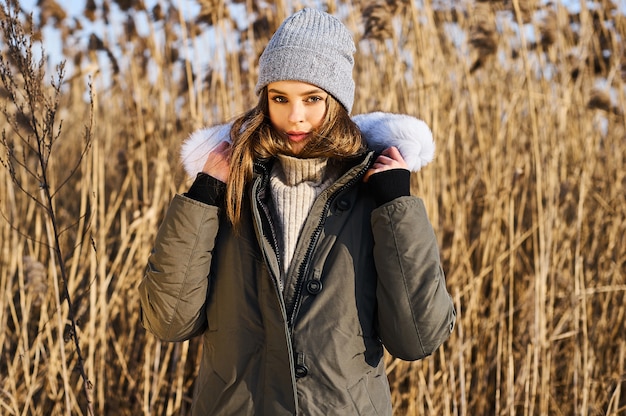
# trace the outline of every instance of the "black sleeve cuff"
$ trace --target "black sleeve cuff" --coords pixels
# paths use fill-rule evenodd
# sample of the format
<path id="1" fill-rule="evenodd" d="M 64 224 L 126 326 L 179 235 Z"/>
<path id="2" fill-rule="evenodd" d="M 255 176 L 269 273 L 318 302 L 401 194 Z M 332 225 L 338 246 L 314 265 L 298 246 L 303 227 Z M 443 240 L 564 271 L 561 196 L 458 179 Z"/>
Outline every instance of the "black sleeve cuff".
<path id="1" fill-rule="evenodd" d="M 379 206 L 391 201 L 402 196 L 410 196 L 410 171 L 406 169 L 392 169 L 373 174 L 369 179 L 368 182 L 371 191 L 376 202 Z"/>
<path id="2" fill-rule="evenodd" d="M 185 195 L 190 198 L 209 205 L 218 206 L 223 205 L 224 196 L 226 188 L 226 184 L 215 178 L 205 173 L 200 172 L 188 191 Z"/>

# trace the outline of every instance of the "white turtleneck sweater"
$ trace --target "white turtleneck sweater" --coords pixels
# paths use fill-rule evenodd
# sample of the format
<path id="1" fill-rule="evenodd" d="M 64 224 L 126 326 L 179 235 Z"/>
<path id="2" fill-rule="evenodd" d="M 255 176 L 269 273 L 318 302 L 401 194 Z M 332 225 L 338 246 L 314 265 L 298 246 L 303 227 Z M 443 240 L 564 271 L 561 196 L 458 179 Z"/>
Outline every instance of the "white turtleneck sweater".
<path id="1" fill-rule="evenodd" d="M 271 173 L 270 184 L 273 204 L 272 209 L 272 215 L 276 224 L 282 258 L 283 275 L 287 272 L 296 247 L 301 230 L 312 206 L 316 198 L 337 179 L 339 173 L 332 169 L 327 169 L 327 158 L 300 159 L 295 157 L 280 155 L 274 164 Z"/>

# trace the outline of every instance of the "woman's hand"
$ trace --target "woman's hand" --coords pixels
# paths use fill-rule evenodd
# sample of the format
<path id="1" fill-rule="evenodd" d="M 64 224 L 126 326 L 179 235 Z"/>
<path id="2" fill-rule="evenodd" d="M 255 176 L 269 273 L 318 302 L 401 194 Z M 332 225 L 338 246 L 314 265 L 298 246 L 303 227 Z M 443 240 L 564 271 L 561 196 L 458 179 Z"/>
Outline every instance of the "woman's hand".
<path id="1" fill-rule="evenodd" d="M 225 183 L 228 181 L 229 172 L 230 144 L 224 140 L 210 152 L 204 165 L 202 171 L 203 172 Z"/>
<path id="2" fill-rule="evenodd" d="M 400 153 L 398 149 L 394 145 L 384 150 L 377 158 L 373 164 L 364 175 L 363 181 L 366 182 L 368 181 L 371 175 L 388 170 L 393 169 L 408 169 L 407 165 Z"/>

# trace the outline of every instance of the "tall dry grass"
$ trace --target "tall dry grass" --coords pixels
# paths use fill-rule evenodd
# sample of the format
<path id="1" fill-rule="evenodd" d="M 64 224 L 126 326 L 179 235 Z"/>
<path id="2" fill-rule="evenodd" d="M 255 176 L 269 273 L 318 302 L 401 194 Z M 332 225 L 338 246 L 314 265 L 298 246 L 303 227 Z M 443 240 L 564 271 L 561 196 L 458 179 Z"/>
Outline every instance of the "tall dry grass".
<path id="1" fill-rule="evenodd" d="M 597 1 L 574 15 L 561 5 L 536 2 L 469 2 L 438 9 L 430 2 L 387 1 L 359 5 L 331 1 L 325 6 L 344 20 L 358 40 L 355 113 L 379 110 L 414 114 L 431 125 L 437 144 L 436 161 L 414 177 L 414 193 L 423 197 L 438 235 L 449 289 L 457 306 L 458 324 L 450 339 L 431 357 L 412 364 L 387 357 L 394 406 L 398 415 L 618 415 L 626 413 L 626 240 L 625 99 L 626 61 L 623 43 L 626 32 L 624 10 L 614 10 L 610 1 Z M 60 246 L 67 269 L 67 290 L 73 303 L 71 312 L 60 288 L 58 263 L 50 249 L 50 217 L 37 200 L 39 183 L 25 170 L 0 169 L 0 292 L 0 413 L 10 415 L 89 414 L 88 396 L 95 414 L 187 414 L 198 362 L 199 340 L 173 344 L 160 342 L 140 328 L 137 289 L 157 228 L 171 197 L 189 185 L 176 158 L 180 143 L 195 127 L 231 119 L 253 103 L 257 55 L 283 17 L 302 5 L 326 2 L 216 2 L 205 0 L 198 15 L 191 19 L 181 2 L 162 1 L 148 11 L 138 2 L 86 3 L 82 30 L 55 1 L 41 2 L 35 17 L 63 31 L 66 58 L 75 68 L 64 80 L 58 104 L 59 138 L 50 150 L 48 186 L 55 190 L 51 206 L 59 222 Z M 3 86 L 2 104 L 8 116 L 0 121 L 8 146 L 19 145 L 18 133 L 28 137 L 33 114 L 23 111 Z M 21 13 L 22 26 L 35 41 L 42 36 L 38 25 Z M 234 23 L 234 4 L 254 18 L 243 28 Z M 87 22 L 106 22 L 123 12 L 124 31 L 110 25 L 88 27 Z M 81 159 L 85 130 L 93 115 L 92 143 Z M 37 153 L 27 149 L 17 155 L 28 165 Z M 49 94 L 52 68 L 40 87 Z M 201 35 L 213 29 L 216 45 Z M 2 4 L 2 19 L 14 1 Z M 6 67 L 14 67 L 2 46 Z M 24 86 L 22 77 L 15 73 L 15 83 Z M 77 333 L 67 330 L 74 318 Z M 88 383 L 82 381 L 79 369 L 83 367 Z M 92 34 L 85 46 L 78 40 Z M 88 102 L 90 81 L 93 107 Z"/>

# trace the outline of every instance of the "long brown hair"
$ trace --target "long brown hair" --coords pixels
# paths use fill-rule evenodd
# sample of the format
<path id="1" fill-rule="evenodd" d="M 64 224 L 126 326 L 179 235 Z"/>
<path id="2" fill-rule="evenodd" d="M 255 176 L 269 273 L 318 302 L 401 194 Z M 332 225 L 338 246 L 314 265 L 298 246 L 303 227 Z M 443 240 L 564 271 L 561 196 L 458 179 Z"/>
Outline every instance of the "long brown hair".
<path id="1" fill-rule="evenodd" d="M 231 149 L 229 177 L 226 188 L 226 215 L 235 227 L 239 224 L 243 202 L 246 192 L 246 188 L 253 176 L 253 167 L 255 160 L 268 159 L 280 154 L 293 155 L 289 142 L 280 136 L 273 128 L 270 121 L 267 88 L 263 88 L 259 95 L 258 105 L 234 121 L 230 133 L 232 145 Z M 358 126 L 353 122 L 345 108 L 329 94 L 326 103 L 326 112 L 322 123 L 315 135 L 297 155 L 301 158 L 326 157 L 330 159 L 341 159 L 357 155 L 366 148 Z"/>

